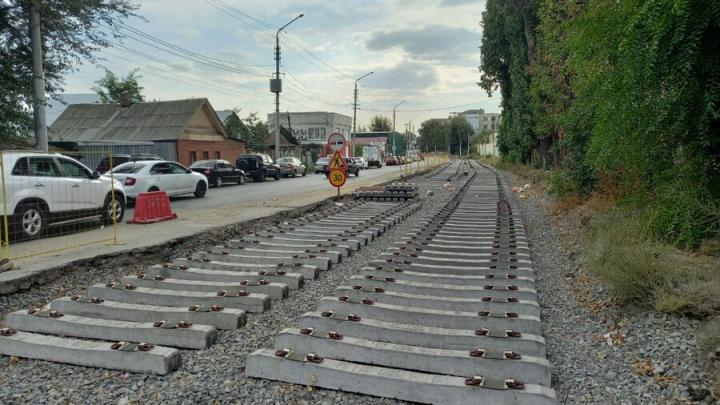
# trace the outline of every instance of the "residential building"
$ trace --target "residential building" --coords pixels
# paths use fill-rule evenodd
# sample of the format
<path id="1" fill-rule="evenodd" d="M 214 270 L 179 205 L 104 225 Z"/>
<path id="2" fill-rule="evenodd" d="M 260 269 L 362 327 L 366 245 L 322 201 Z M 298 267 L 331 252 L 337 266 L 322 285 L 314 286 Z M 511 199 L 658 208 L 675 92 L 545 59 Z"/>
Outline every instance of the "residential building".
<path id="1" fill-rule="evenodd" d="M 465 118 L 470 125 L 471 125 L 473 129 L 475 134 L 481 134 L 481 121 L 485 113 L 483 109 L 474 109 L 458 113 L 454 113 L 458 116 L 461 116 Z"/>
<path id="2" fill-rule="evenodd" d="M 280 125 L 290 130 L 292 135 L 304 145 L 311 144 L 325 144 L 329 136 L 333 133 L 339 133 L 345 136 L 349 140 L 351 131 L 352 121 L 351 117 L 332 112 L 280 112 Z M 275 112 L 268 115 L 268 128 L 273 131 L 275 123 Z"/>
<path id="3" fill-rule="evenodd" d="M 237 156 L 245 152 L 245 142 L 229 136 L 215 111 L 206 98 L 155 102 L 131 103 L 127 98 L 119 104 L 70 104 L 49 129 L 48 136 L 51 143 L 66 145 L 90 141 L 116 141 L 133 142 L 148 141 L 153 143 L 154 152 L 164 158 L 188 165 L 197 160 L 216 158 L 234 161 Z"/>
<path id="4" fill-rule="evenodd" d="M 481 126 L 481 132 L 488 132 L 495 133 L 499 132 L 499 128 L 501 120 L 501 115 L 498 113 L 484 113 L 482 117 Z"/>
<path id="5" fill-rule="evenodd" d="M 101 101 L 100 96 L 95 93 L 81 93 L 75 94 L 71 93 L 67 93 L 58 96 L 59 100 L 52 99 L 48 100 L 48 104 L 46 110 L 46 117 L 47 125 L 51 126 L 60 115 L 67 109 L 68 105 L 75 104 L 85 104 L 100 103 Z"/>
<path id="6" fill-rule="evenodd" d="M 296 157 L 304 161 L 308 160 L 303 154 L 303 148 L 301 142 L 291 134 L 289 130 L 283 126 L 281 126 L 280 151 L 280 157 L 285 157 L 287 156 Z M 274 128 L 265 139 L 262 152 L 269 154 L 275 159 L 278 159 L 275 155 L 275 149 L 276 141 Z"/>

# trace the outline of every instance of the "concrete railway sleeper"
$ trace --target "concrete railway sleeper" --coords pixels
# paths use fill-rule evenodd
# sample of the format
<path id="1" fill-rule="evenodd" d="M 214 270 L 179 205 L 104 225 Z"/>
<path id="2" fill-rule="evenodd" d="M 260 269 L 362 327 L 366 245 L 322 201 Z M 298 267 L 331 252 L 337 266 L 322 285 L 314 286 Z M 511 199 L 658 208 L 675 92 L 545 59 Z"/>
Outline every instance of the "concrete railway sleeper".
<path id="1" fill-rule="evenodd" d="M 296 329 L 285 329 L 275 338 L 275 350 L 259 349 L 248 357 L 245 371 L 248 376 L 424 403 L 461 404 L 548 404 L 556 402 L 555 392 L 550 388 L 550 367 L 547 361 L 530 251 L 522 221 L 513 217 L 514 204 L 508 202 L 504 189 L 494 173 L 488 168 L 461 161 L 433 174 L 428 180 L 436 182 L 444 207 L 427 211 L 412 231 L 336 290 L 336 296 L 321 298 L 317 311 L 303 314 Z"/>
<path id="2" fill-rule="evenodd" d="M 244 326 L 247 319 L 246 313 L 259 313 L 270 310 L 272 300 L 285 299 L 291 289 L 296 290 L 317 277 L 320 271 L 332 271 L 332 265 L 362 248 L 386 231 L 420 209 L 421 205 L 415 202 L 382 203 L 352 201 L 343 205 L 321 210 L 224 244 L 161 264 L 148 267 L 134 275 L 127 275 L 116 282 L 89 286 L 87 297 L 75 296 L 56 299 L 43 308 L 19 311 L 9 314 L 0 337 L 0 354 L 86 366 L 165 375 L 180 367 L 180 352 L 172 348 L 203 349 L 212 345 L 217 339 L 216 329 L 236 329 Z"/>

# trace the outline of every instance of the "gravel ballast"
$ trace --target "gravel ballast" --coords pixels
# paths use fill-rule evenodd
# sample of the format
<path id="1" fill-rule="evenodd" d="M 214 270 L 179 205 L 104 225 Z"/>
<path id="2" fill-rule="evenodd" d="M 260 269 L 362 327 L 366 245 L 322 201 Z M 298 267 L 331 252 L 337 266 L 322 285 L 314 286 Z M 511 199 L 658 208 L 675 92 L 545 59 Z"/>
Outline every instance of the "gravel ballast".
<path id="1" fill-rule="evenodd" d="M 249 314 L 247 325 L 237 330 L 219 331 L 218 342 L 208 349 L 195 351 L 182 350 L 182 366 L 176 373 L 163 377 L 128 373 L 31 360 L 0 357 L 0 403 L 177 403 L 182 404 L 215 403 L 325 404 L 340 403 L 385 404 L 397 401 L 326 390 L 321 390 L 244 377 L 245 356 L 259 348 L 272 347 L 275 335 L 284 328 L 295 326 L 297 320 L 303 313 L 315 310 L 321 297 L 335 294 L 335 288 L 386 249 L 388 244 L 406 234 L 421 217 L 422 211 L 412 215 L 330 270 L 321 272 L 317 279 L 307 283 L 300 290 L 292 290 L 288 298 L 274 302 L 272 310 L 262 314 Z M 0 317 L 16 309 L 44 304 L 54 298 L 83 292 L 88 285 L 112 280 L 154 264 L 217 244 L 221 241 L 266 228 L 275 220 L 271 218 L 220 229 L 178 244 L 145 251 L 129 257 L 117 257 L 100 259 L 84 268 L 80 266 L 54 282 L 17 294 L 0 297 Z M 422 202 L 426 206 L 433 206 L 434 198 Z"/>
<path id="2" fill-rule="evenodd" d="M 582 226 L 573 219 L 550 214 L 553 201 L 545 192 L 529 192 L 529 198 L 519 200 L 523 216 L 532 244 L 532 252 L 548 354 L 553 370 L 552 386 L 557 392 L 559 402 L 570 404 L 595 404 L 718 403 L 710 396 L 708 375 L 704 372 L 707 359 L 697 347 L 696 337 L 700 322 L 678 316 L 637 308 L 619 307 L 615 305 L 607 288 L 598 280 L 589 275 L 583 267 L 578 242 Z M 508 173 L 503 173 L 506 184 L 517 184 Z"/>

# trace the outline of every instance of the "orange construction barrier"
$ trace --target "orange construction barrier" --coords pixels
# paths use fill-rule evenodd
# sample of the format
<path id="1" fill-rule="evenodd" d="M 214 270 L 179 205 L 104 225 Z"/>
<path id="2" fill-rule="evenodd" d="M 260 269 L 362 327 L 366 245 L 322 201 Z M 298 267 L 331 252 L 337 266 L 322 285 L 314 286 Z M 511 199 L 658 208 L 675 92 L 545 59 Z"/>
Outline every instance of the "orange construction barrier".
<path id="1" fill-rule="evenodd" d="M 143 224 L 158 222 L 177 218 L 176 214 L 172 212 L 169 199 L 165 191 L 158 191 L 156 192 L 147 192 L 139 193 L 136 199 L 135 204 L 134 214 L 132 219 L 127 221 L 128 223 Z"/>

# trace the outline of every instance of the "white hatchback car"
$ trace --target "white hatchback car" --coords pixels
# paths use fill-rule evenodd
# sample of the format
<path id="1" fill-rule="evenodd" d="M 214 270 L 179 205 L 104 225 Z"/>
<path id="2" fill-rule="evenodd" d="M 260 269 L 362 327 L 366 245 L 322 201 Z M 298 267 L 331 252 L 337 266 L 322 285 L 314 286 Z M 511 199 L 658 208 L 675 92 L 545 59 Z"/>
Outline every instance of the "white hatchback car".
<path id="1" fill-rule="evenodd" d="M 120 222 L 124 215 L 126 203 L 125 192 L 121 183 L 91 170 L 78 161 L 62 154 L 18 151 L 20 152 L 3 152 L 5 203 L 0 205 L 0 215 L 4 215 L 4 204 L 7 208 L 11 239 L 32 239 L 42 236 L 49 227 L 69 224 L 99 218 L 106 224 L 115 222 Z M 0 188 L 0 201 L 2 201 L 2 188 Z"/>
<path id="2" fill-rule="evenodd" d="M 193 194 L 199 198 L 204 197 L 208 188 L 208 181 L 205 175 L 191 170 L 176 162 L 166 161 L 137 161 L 121 164 L 113 169 L 113 176 L 122 182 L 128 198 L 136 199 L 138 194 L 142 192 L 164 191 L 170 196 Z"/>

